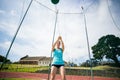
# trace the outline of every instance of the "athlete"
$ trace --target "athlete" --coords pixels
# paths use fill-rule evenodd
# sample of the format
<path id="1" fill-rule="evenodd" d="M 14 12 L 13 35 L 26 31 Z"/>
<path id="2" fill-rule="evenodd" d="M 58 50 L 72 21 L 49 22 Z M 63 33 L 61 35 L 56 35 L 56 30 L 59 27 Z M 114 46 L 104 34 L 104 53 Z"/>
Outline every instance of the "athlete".
<path id="1" fill-rule="evenodd" d="M 65 73 L 64 63 L 63 56 L 64 48 L 64 44 L 61 36 L 59 36 L 57 40 L 53 45 L 52 48 L 53 56 L 53 60 L 51 65 L 53 65 L 51 67 L 50 80 L 54 80 L 55 78 L 56 73 L 58 69 L 59 69 L 61 76 L 62 80 L 66 80 Z"/>

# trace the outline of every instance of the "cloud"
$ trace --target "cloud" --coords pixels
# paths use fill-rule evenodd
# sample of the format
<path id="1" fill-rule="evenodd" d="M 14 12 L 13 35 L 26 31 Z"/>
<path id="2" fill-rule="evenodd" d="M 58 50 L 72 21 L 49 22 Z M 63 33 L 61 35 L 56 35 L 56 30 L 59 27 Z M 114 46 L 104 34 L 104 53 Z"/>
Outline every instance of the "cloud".
<path id="1" fill-rule="evenodd" d="M 100 4 L 98 10 L 98 19 L 102 21 L 107 19 L 108 15 L 107 8 L 107 4 L 105 0 L 104 1 L 100 1 Z"/>
<path id="2" fill-rule="evenodd" d="M 16 10 L 11 10 L 10 13 L 12 16 L 17 16 L 17 14 Z"/>
<path id="3" fill-rule="evenodd" d="M 3 43 L 0 43 L 0 47 L 7 49 L 9 47 L 10 43 L 10 41 L 7 41 Z"/>
<path id="4" fill-rule="evenodd" d="M 4 10 L 0 10 L 0 14 L 4 14 L 6 12 Z"/>
<path id="5" fill-rule="evenodd" d="M 17 26 L 18 25 L 7 22 L 1 21 L 0 26 L 0 32 L 1 30 L 6 32 L 9 36 L 13 36 L 16 30 Z"/>

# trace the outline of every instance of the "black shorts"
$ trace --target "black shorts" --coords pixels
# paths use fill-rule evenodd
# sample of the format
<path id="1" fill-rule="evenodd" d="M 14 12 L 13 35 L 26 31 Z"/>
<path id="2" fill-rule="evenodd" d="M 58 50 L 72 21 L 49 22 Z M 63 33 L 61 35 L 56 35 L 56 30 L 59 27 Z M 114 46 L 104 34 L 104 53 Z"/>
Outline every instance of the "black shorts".
<path id="1" fill-rule="evenodd" d="M 58 68 L 58 69 L 62 66 L 64 66 L 64 64 L 59 65 L 53 64 L 51 65 L 54 66 Z"/>

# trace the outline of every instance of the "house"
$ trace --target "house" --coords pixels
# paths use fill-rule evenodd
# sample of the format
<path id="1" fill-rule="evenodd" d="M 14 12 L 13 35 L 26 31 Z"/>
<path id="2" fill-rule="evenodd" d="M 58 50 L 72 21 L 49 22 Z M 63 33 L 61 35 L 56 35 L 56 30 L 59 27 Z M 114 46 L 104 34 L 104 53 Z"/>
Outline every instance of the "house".
<path id="1" fill-rule="evenodd" d="M 44 56 L 34 57 L 30 57 L 27 55 L 23 57 L 22 57 L 19 62 L 21 64 L 29 64 L 36 65 L 45 66 L 49 66 L 51 59 L 52 58 Z"/>
<path id="2" fill-rule="evenodd" d="M 30 57 L 27 55 L 25 56 L 21 58 L 20 57 L 19 63 L 22 64 L 27 64 L 34 65 L 45 66 L 49 66 L 51 61 L 52 61 L 52 58 L 51 57 L 41 56 L 37 57 L 39 56 L 35 57 Z M 65 66 L 68 66 L 67 62 L 65 60 Z"/>

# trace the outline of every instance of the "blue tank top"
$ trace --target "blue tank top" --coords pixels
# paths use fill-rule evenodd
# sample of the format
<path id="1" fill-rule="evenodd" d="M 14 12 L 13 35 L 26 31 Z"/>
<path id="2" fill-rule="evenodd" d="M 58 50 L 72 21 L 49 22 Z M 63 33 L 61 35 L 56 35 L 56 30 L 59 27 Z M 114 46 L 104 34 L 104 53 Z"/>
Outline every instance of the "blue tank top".
<path id="1" fill-rule="evenodd" d="M 63 52 L 61 48 L 59 49 L 54 49 L 53 54 L 53 59 L 52 64 L 59 65 L 64 65 L 63 54 Z"/>

